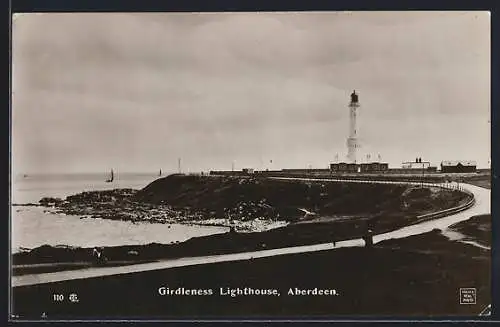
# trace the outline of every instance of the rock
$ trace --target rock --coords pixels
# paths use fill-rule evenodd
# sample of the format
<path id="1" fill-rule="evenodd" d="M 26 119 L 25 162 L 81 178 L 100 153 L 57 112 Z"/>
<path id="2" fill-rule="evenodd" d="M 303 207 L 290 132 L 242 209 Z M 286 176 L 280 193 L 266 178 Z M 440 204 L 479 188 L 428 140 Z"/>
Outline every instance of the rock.
<path id="1" fill-rule="evenodd" d="M 59 198 L 48 197 L 44 197 L 38 202 L 42 205 L 47 206 L 54 206 L 62 204 L 64 202 L 63 200 Z"/>

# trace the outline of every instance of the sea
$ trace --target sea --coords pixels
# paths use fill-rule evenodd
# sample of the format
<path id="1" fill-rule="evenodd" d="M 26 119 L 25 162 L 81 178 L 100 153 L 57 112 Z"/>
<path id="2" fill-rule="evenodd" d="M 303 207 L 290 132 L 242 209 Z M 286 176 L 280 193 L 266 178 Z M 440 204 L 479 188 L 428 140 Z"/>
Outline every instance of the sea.
<path id="1" fill-rule="evenodd" d="M 109 183 L 104 181 L 110 177 L 106 174 L 50 174 L 16 175 L 11 178 L 11 204 L 17 204 L 11 207 L 10 223 L 11 231 L 11 249 L 13 253 L 29 250 L 43 245 L 77 247 L 116 246 L 125 245 L 140 245 L 152 243 L 169 244 L 175 242 L 181 242 L 193 237 L 224 233 L 228 231 L 228 227 L 178 224 L 163 224 L 159 223 L 119 221 L 52 213 L 45 207 L 25 205 L 19 207 L 19 204 L 37 204 L 42 197 L 58 197 L 63 199 L 67 196 L 86 191 L 115 189 L 124 188 L 141 189 L 159 177 L 158 174 L 138 173 L 129 173 L 115 174 L 114 181 Z"/>

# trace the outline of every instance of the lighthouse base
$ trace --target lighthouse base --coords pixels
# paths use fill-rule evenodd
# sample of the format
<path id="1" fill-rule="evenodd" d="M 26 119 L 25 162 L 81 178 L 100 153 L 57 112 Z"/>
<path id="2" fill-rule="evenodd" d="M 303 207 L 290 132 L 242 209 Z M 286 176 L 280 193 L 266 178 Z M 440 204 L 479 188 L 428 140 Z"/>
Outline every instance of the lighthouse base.
<path id="1" fill-rule="evenodd" d="M 356 163 L 356 159 L 357 149 L 360 148 L 357 138 L 352 138 L 352 137 L 347 139 L 347 144 L 348 150 L 347 159 L 349 162 L 350 163 Z"/>

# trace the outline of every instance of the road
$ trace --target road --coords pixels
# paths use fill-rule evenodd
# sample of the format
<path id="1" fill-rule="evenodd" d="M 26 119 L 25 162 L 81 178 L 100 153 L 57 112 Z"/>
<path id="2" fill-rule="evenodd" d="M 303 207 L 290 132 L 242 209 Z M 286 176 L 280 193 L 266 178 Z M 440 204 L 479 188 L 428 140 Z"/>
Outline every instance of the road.
<path id="1" fill-rule="evenodd" d="M 177 267 L 233 261 L 248 260 L 258 258 L 289 254 L 313 252 L 348 247 L 359 247 L 364 246 L 364 242 L 361 238 L 336 242 L 335 246 L 330 243 L 274 249 L 240 253 L 206 256 L 172 259 L 140 264 L 114 267 L 96 267 L 85 269 L 46 273 L 17 276 L 13 276 L 11 282 L 13 287 L 41 284 L 77 279 L 82 279 L 165 269 Z M 372 238 L 375 243 L 390 239 L 397 239 L 428 232 L 437 228 L 443 230 L 456 223 L 466 220 L 475 215 L 490 213 L 490 190 L 472 185 L 463 183 L 459 185 L 465 190 L 472 193 L 476 200 L 473 206 L 462 212 L 445 217 L 416 224 L 386 233 L 376 235 Z M 334 182 L 342 180 L 334 179 L 276 178 L 293 180 Z M 367 183 L 404 184 L 408 183 L 387 181 L 348 181 L 346 182 Z M 422 183 L 409 183 L 411 184 L 421 185 Z M 436 184 L 427 184 L 423 185 L 438 185 Z"/>

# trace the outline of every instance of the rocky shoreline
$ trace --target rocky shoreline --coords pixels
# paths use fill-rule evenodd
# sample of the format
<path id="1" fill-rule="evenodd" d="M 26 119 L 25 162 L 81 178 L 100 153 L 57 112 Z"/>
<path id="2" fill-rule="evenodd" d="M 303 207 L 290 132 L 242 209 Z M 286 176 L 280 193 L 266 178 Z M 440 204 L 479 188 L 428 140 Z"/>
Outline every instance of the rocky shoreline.
<path id="1" fill-rule="evenodd" d="M 220 226 L 234 226 L 237 222 L 296 222 L 308 217 L 321 216 L 362 215 L 372 217 L 394 213 L 419 215 L 456 205 L 465 199 L 465 195 L 461 192 L 436 188 L 423 188 L 399 185 L 361 185 L 357 184 L 285 181 L 276 181 L 260 178 L 208 177 L 171 175 L 153 182 L 142 190 L 124 189 L 84 192 L 69 196 L 65 199 L 55 198 L 41 198 L 39 205 L 49 208 L 55 213 L 95 218 L 122 220 L 135 222 L 204 224 Z M 250 223 L 240 225 L 253 226 Z"/>
<path id="2" fill-rule="evenodd" d="M 134 195 L 139 191 L 132 189 L 116 189 L 112 190 L 84 192 L 69 196 L 65 199 L 48 197 L 42 198 L 38 204 L 17 204 L 13 206 L 44 206 L 49 213 L 79 216 L 83 218 L 95 218 L 139 222 L 197 225 L 204 226 L 216 226 L 233 228 L 241 232 L 257 232 L 279 227 L 286 226 L 289 222 L 267 218 L 262 214 L 255 214 L 259 210 L 266 209 L 270 207 L 262 203 L 239 203 L 238 207 L 232 212 L 228 210 L 225 218 L 205 218 L 208 213 L 198 210 L 193 210 L 187 207 L 181 208 L 163 204 L 154 204 L 134 201 Z M 242 210 L 248 210 L 252 207 L 254 215 L 250 219 Z"/>
<path id="3" fill-rule="evenodd" d="M 109 247 L 104 250 L 114 260 L 130 260 L 129 251 L 139 252 L 144 260 L 215 254 L 322 243 L 362 237 L 369 228 L 375 233 L 387 232 L 414 223 L 419 215 L 455 206 L 467 200 L 467 195 L 461 192 L 436 188 L 426 188 L 398 185 L 370 185 L 339 183 L 310 183 L 243 178 L 182 176 L 170 176 L 157 180 L 141 190 L 124 189 L 84 192 L 66 197 L 66 199 L 42 198 L 38 204 L 50 212 L 77 216 L 95 218 L 154 223 L 223 226 L 232 228 L 229 233 L 193 238 L 180 243 Z M 14 264 L 34 264 L 44 262 L 57 262 L 81 260 L 89 260 L 89 249 L 62 249 L 47 245 L 14 255 Z"/>

